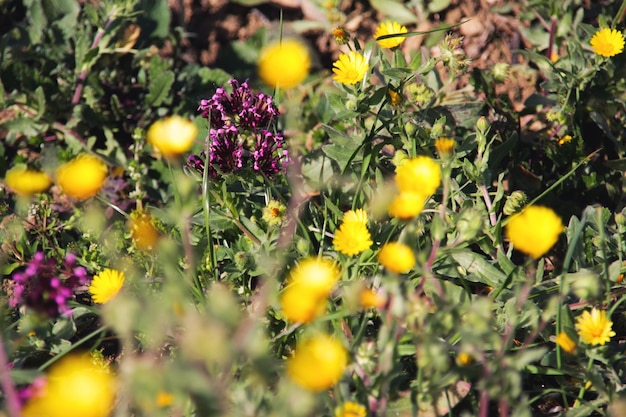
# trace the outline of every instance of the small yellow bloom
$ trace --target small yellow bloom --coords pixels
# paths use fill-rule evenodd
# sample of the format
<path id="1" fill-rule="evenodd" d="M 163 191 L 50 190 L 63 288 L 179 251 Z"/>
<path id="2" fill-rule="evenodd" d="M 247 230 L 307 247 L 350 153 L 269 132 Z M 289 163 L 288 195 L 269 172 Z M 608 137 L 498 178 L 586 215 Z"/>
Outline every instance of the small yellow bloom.
<path id="1" fill-rule="evenodd" d="M 367 411 L 365 407 L 359 403 L 348 401 L 343 404 L 339 407 L 336 408 L 335 413 L 335 417 L 367 417 Z"/>
<path id="2" fill-rule="evenodd" d="M 186 152 L 190 149 L 197 136 L 197 129 L 194 123 L 178 115 L 176 115 L 154 122 L 149 128 L 145 139 L 153 146 L 158 149 L 161 154 L 166 157 L 174 157 Z"/>
<path id="3" fill-rule="evenodd" d="M 140 250 L 149 251 L 153 249 L 160 236 L 160 234 L 154 223 L 152 216 L 148 212 L 142 211 L 133 211 L 130 216 L 129 227 L 132 241 Z"/>
<path id="4" fill-rule="evenodd" d="M 359 295 L 359 300 L 361 307 L 366 309 L 373 308 L 380 308 L 384 306 L 387 300 L 385 296 L 378 292 L 373 291 L 373 290 L 368 288 L 364 288 Z"/>
<path id="5" fill-rule="evenodd" d="M 443 158 L 447 157 L 451 155 L 454 148 L 455 142 L 453 138 L 442 137 L 435 140 L 435 147 L 439 155 Z"/>
<path id="6" fill-rule="evenodd" d="M 557 62 L 559 58 L 559 56 L 558 52 L 554 51 L 553 50 L 550 57 L 550 61 L 553 63 Z"/>
<path id="7" fill-rule="evenodd" d="M 406 220 L 414 217 L 419 214 L 423 210 L 426 197 L 422 194 L 410 192 L 402 192 L 395 197 L 388 208 L 388 211 L 391 216 Z"/>
<path id="8" fill-rule="evenodd" d="M 525 208 L 519 213 L 512 216 L 506 226 L 505 234 L 508 240 L 513 244 L 514 248 L 531 256 L 536 259 L 540 257 L 548 251 L 557 241 L 564 228 L 560 218 L 552 209 L 545 207 L 532 205 Z"/>
<path id="9" fill-rule="evenodd" d="M 604 28 L 597 31 L 591 39 L 590 44 L 595 53 L 604 57 L 612 57 L 622 52 L 625 44 L 624 35 L 620 32 L 614 29 Z"/>
<path id="10" fill-rule="evenodd" d="M 333 244 L 337 251 L 349 256 L 354 256 L 370 248 L 372 244 L 371 236 L 367 228 L 367 213 L 360 208 L 355 211 L 351 210 L 344 215 L 343 221 L 339 228 L 335 233 Z"/>
<path id="11" fill-rule="evenodd" d="M 460 352 L 457 357 L 456 360 L 457 364 L 461 366 L 466 366 L 470 365 L 473 361 L 473 357 L 468 353 L 464 352 Z"/>
<path id="12" fill-rule="evenodd" d="M 399 45 L 405 41 L 405 37 L 392 37 L 384 39 L 379 40 L 378 38 L 386 35 L 397 34 L 403 34 L 408 32 L 406 27 L 394 21 L 395 22 L 388 20 L 379 24 L 375 32 L 374 37 L 379 46 L 383 48 L 393 48 Z"/>
<path id="13" fill-rule="evenodd" d="M 286 207 L 284 204 L 276 200 L 270 200 L 267 205 L 263 208 L 262 213 L 262 218 L 267 224 L 269 226 L 273 227 L 280 226 L 285 219 Z"/>
<path id="14" fill-rule="evenodd" d="M 22 416 L 27 417 L 105 417 L 109 416 L 115 400 L 115 381 L 112 374 L 104 371 L 99 367 L 95 365 L 89 356 L 70 355 L 63 358 L 53 366 L 48 374 L 46 386 L 41 396 L 32 397 L 26 404 L 22 410 Z"/>
<path id="15" fill-rule="evenodd" d="M 305 340 L 299 343 L 293 356 L 288 360 L 287 367 L 287 372 L 290 378 L 299 385 L 307 390 L 317 392 L 322 391 L 331 387 L 340 379 L 344 372 L 348 361 L 348 355 L 346 350 L 342 343 L 335 339 L 327 335 L 320 334 Z"/>
<path id="16" fill-rule="evenodd" d="M 403 98 L 401 94 L 391 89 L 388 89 L 387 92 L 389 99 L 390 104 L 394 107 L 399 107 L 402 102 Z"/>
<path id="17" fill-rule="evenodd" d="M 125 279 L 124 273 L 113 269 L 106 269 L 98 275 L 94 276 L 88 290 L 92 294 L 92 298 L 95 303 L 104 304 L 115 298 L 123 286 Z"/>
<path id="18" fill-rule="evenodd" d="M 301 285 L 314 295 L 321 295 L 325 297 L 330 293 L 339 279 L 340 275 L 340 271 L 336 265 L 329 260 L 312 257 L 301 261 L 291 270 L 287 280 L 288 284 L 297 284 Z"/>
<path id="19" fill-rule="evenodd" d="M 391 242 L 384 245 L 379 252 L 378 257 L 380 264 L 389 270 L 396 273 L 407 273 L 412 269 L 416 262 L 413 250 L 408 246 L 399 242 Z"/>
<path id="20" fill-rule="evenodd" d="M 440 185 L 441 181 L 441 169 L 438 163 L 432 158 L 425 156 L 418 156 L 407 161 L 402 165 L 396 169 L 395 181 L 398 187 L 401 192 L 411 192 L 423 195 L 432 195 Z"/>
<path id="21" fill-rule="evenodd" d="M 158 391 L 156 399 L 156 403 L 157 407 L 162 408 L 168 407 L 172 405 L 174 400 L 174 396 L 170 393 L 165 391 Z"/>
<path id="22" fill-rule="evenodd" d="M 282 314 L 287 321 L 295 323 L 308 323 L 321 316 L 326 312 L 327 302 L 327 294 L 312 293 L 305 285 L 295 283 L 286 287 L 280 295 L 280 305 Z"/>
<path id="23" fill-rule="evenodd" d="M 334 38 L 336 43 L 340 45 L 344 45 L 348 43 L 350 40 L 350 36 L 346 29 L 342 27 L 336 27 L 332 32 L 332 34 Z"/>
<path id="24" fill-rule="evenodd" d="M 311 63 L 310 57 L 307 47 L 299 41 L 292 39 L 285 39 L 281 42 L 277 42 L 269 45 L 261 51 L 258 63 L 258 72 L 259 76 L 264 83 L 271 87 L 277 86 L 284 89 L 289 89 L 299 85 L 308 75 Z"/>
<path id="25" fill-rule="evenodd" d="M 581 340 L 585 343 L 591 345 L 603 345 L 611 340 L 610 339 L 617 334 L 612 329 L 612 322 L 606 314 L 606 311 L 593 308 L 590 313 L 589 311 L 585 311 L 577 318 L 575 327 Z"/>
<path id="26" fill-rule="evenodd" d="M 565 332 L 561 332 L 556 336 L 555 341 L 557 345 L 567 353 L 573 353 L 576 348 L 576 344 Z"/>
<path id="27" fill-rule="evenodd" d="M 81 154 L 72 160 L 60 166 L 56 172 L 56 183 L 66 195 L 79 199 L 85 199 L 94 196 L 103 186 L 107 177 L 107 167 L 104 162 L 96 156 L 89 154 Z"/>
<path id="28" fill-rule="evenodd" d="M 346 54 L 344 53 L 340 54 L 338 60 L 333 63 L 333 71 L 336 75 L 332 78 L 338 82 L 347 85 L 353 85 L 363 80 L 369 68 L 369 65 L 364 57 L 360 52 L 351 51 Z"/>
<path id="29" fill-rule="evenodd" d="M 572 140 L 572 136 L 568 135 L 565 135 L 557 140 L 558 145 L 560 146 L 571 141 Z"/>
<path id="30" fill-rule="evenodd" d="M 51 186 L 51 180 L 47 173 L 29 169 L 24 165 L 20 164 L 7 171 L 5 179 L 6 185 L 16 193 L 22 195 L 31 195 L 45 191 Z"/>

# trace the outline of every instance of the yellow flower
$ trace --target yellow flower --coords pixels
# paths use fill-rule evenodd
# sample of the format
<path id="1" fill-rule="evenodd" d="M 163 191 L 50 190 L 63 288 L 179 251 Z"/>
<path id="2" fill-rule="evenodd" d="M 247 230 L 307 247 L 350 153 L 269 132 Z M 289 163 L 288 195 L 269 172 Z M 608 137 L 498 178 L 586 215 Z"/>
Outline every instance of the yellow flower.
<path id="1" fill-rule="evenodd" d="M 565 332 L 561 332 L 556 336 L 555 341 L 557 345 L 567 353 L 573 353 L 576 348 L 576 344 Z"/>
<path id="2" fill-rule="evenodd" d="M 622 52 L 624 48 L 625 43 L 623 34 L 615 29 L 604 28 L 597 31 L 591 39 L 590 42 L 592 48 L 595 53 L 604 57 L 612 57 Z"/>
<path id="3" fill-rule="evenodd" d="M 262 213 L 262 219 L 266 222 L 268 226 L 274 227 L 276 226 L 280 226 L 285 218 L 286 208 L 284 204 L 276 200 L 270 200 L 267 205 L 263 208 Z"/>
<path id="4" fill-rule="evenodd" d="M 321 316 L 326 312 L 327 300 L 327 294 L 319 294 L 311 292 L 307 286 L 296 283 L 288 286 L 284 289 L 280 296 L 280 301 L 281 311 L 286 320 L 295 323 L 308 323 Z"/>
<path id="5" fill-rule="evenodd" d="M 92 294 L 92 298 L 95 303 L 102 304 L 107 303 L 117 295 L 123 286 L 125 279 L 124 273 L 116 270 L 106 269 L 98 275 L 94 276 L 88 290 Z"/>
<path id="6" fill-rule="evenodd" d="M 287 282 L 290 284 L 297 284 L 301 285 L 305 288 L 312 294 L 317 295 L 321 295 L 325 297 L 330 293 L 340 277 L 340 272 L 336 265 L 329 260 L 312 257 L 303 260 L 295 267 L 290 272 Z"/>
<path id="7" fill-rule="evenodd" d="M 147 251 L 152 250 L 160 237 L 160 234 L 154 223 L 152 216 L 148 212 L 136 210 L 132 212 L 130 216 L 129 227 L 132 241 L 140 250 Z"/>
<path id="8" fill-rule="evenodd" d="M 170 393 L 165 391 L 158 391 L 156 399 L 156 403 L 157 407 L 161 408 L 168 407 L 172 405 L 174 400 L 174 396 Z"/>
<path id="9" fill-rule="evenodd" d="M 16 193 L 22 195 L 30 195 L 43 192 L 49 188 L 51 184 L 51 179 L 46 173 L 30 169 L 28 169 L 25 165 L 21 164 L 7 171 L 5 179 L 5 184 Z"/>
<path id="10" fill-rule="evenodd" d="M 381 48 L 392 48 L 397 46 L 404 42 L 405 37 L 392 37 L 384 39 L 378 40 L 378 38 L 386 35 L 407 33 L 407 28 L 394 21 L 395 22 L 388 20 L 379 24 L 375 32 L 374 37 Z"/>
<path id="11" fill-rule="evenodd" d="M 334 38 L 336 43 L 340 45 L 344 45 L 348 43 L 350 39 L 350 36 L 346 29 L 342 27 L 337 27 L 331 32 Z"/>
<path id="12" fill-rule="evenodd" d="M 412 249 L 406 245 L 398 242 L 391 242 L 384 245 L 379 252 L 378 257 L 380 264 L 389 270 L 396 273 L 406 273 L 410 271 L 415 264 L 415 257 Z"/>
<path id="13" fill-rule="evenodd" d="M 115 394 L 115 383 L 113 375 L 104 371 L 93 363 L 92 359 L 87 356 L 70 355 L 63 358 L 52 367 L 47 377 L 47 383 L 42 395 L 33 397 L 28 401 L 22 410 L 22 416 L 27 417 L 108 417 L 114 404 Z"/>
<path id="14" fill-rule="evenodd" d="M 258 63 L 258 72 L 259 76 L 264 83 L 271 87 L 277 86 L 284 89 L 292 88 L 300 84 L 308 75 L 311 63 L 309 53 L 306 46 L 299 41 L 292 39 L 283 39 L 282 43 L 278 42 L 269 45 L 261 51 Z"/>
<path id="15" fill-rule="evenodd" d="M 349 256 L 354 256 L 370 248 L 372 244 L 371 236 L 367 228 L 367 213 L 361 209 L 355 211 L 351 210 L 344 215 L 343 222 L 335 233 L 333 244 L 337 251 Z"/>
<path id="16" fill-rule="evenodd" d="M 432 195 L 440 185 L 441 181 L 441 169 L 438 163 L 432 158 L 425 156 L 418 156 L 407 161 L 396 169 L 395 181 L 398 187 L 401 192 L 411 192 L 423 195 Z"/>
<path id="17" fill-rule="evenodd" d="M 364 56 L 360 53 L 351 50 L 348 54 L 343 53 L 339 55 L 339 59 L 333 63 L 333 71 L 336 75 L 332 78 L 338 82 L 347 85 L 353 85 L 363 80 L 369 68 L 369 66 Z"/>
<path id="18" fill-rule="evenodd" d="M 535 258 L 539 258 L 549 250 L 557 241 L 564 228 L 560 218 L 552 209 L 545 207 L 532 205 L 526 207 L 519 213 L 512 216 L 506 226 L 505 234 L 508 240 L 513 244 L 514 248 Z"/>
<path id="19" fill-rule="evenodd" d="M 296 383 L 307 390 L 317 392 L 330 388 L 340 379 L 344 372 L 348 361 L 348 355 L 346 350 L 342 343 L 335 339 L 327 335 L 319 334 L 303 341 L 299 343 L 293 356 L 288 360 L 287 367 L 287 372 L 290 378 Z"/>
<path id="20" fill-rule="evenodd" d="M 60 166 L 56 172 L 56 183 L 66 195 L 79 199 L 85 199 L 94 196 L 103 186 L 107 177 L 107 166 L 96 156 L 89 154 L 81 154 L 72 160 Z"/>
<path id="21" fill-rule="evenodd" d="M 564 135 L 564 136 L 558 139 L 557 142 L 559 146 L 560 146 L 571 141 L 572 140 L 572 136 L 570 135 Z"/>
<path id="22" fill-rule="evenodd" d="M 585 343 L 591 345 L 603 345 L 607 342 L 609 342 L 611 337 L 615 336 L 616 334 L 612 329 L 612 322 L 606 314 L 606 311 L 593 308 L 590 313 L 589 311 L 585 311 L 577 318 L 575 327 L 581 340 Z"/>
<path id="23" fill-rule="evenodd" d="M 359 403 L 348 401 L 343 404 L 339 407 L 336 408 L 335 413 L 335 417 L 367 417 L 367 411 L 365 407 Z"/>
<path id="24" fill-rule="evenodd" d="M 189 150 L 197 136 L 197 129 L 194 123 L 178 115 L 176 115 L 154 122 L 149 128 L 145 139 L 153 146 L 158 149 L 160 153 L 166 157 L 175 157 Z"/>
<path id="25" fill-rule="evenodd" d="M 387 300 L 385 296 L 368 288 L 364 288 L 359 295 L 359 300 L 361 307 L 366 309 L 371 308 L 380 308 L 384 306 Z"/>
<path id="26" fill-rule="evenodd" d="M 435 147 L 440 157 L 444 158 L 450 156 L 454 148 L 455 142 L 453 138 L 442 137 L 435 140 Z"/>
<path id="27" fill-rule="evenodd" d="M 419 214 L 423 209 L 426 198 L 424 195 L 418 193 L 408 192 L 402 192 L 394 198 L 388 209 L 389 215 L 402 219 L 409 219 Z"/>
<path id="28" fill-rule="evenodd" d="M 391 89 L 388 89 L 387 92 L 389 99 L 389 101 L 392 106 L 397 108 L 401 105 L 403 98 L 403 96 L 397 92 Z"/>
<path id="29" fill-rule="evenodd" d="M 456 361 L 459 366 L 466 366 L 470 365 L 473 361 L 473 357 L 468 353 L 464 352 L 460 352 L 457 357 Z"/>

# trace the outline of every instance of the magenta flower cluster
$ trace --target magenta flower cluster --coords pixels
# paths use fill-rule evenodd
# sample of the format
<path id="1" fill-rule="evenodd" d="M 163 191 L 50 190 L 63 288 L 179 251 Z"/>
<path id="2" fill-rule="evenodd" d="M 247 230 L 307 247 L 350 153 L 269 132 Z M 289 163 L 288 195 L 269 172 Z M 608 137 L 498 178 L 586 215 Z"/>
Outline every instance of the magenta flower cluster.
<path id="1" fill-rule="evenodd" d="M 78 286 L 89 284 L 90 280 L 84 267 L 76 266 L 76 257 L 71 253 L 66 256 L 62 266 L 58 265 L 54 259 L 46 259 L 42 252 L 37 252 L 23 271 L 14 273 L 12 277 L 15 284 L 8 304 L 12 307 L 23 305 L 52 318 L 62 314 L 67 316 L 71 314 L 71 310 L 68 305 L 68 301 L 73 297 L 74 291 Z"/>
<path id="2" fill-rule="evenodd" d="M 209 120 L 209 174 L 213 179 L 222 174 L 235 173 L 248 169 L 271 177 L 283 170 L 287 159 L 287 151 L 284 147 L 284 137 L 274 130 L 279 113 L 271 96 L 261 93 L 253 93 L 247 82 L 240 83 L 234 79 L 229 81 L 233 93 L 229 93 L 223 88 L 218 88 L 213 96 L 209 99 L 202 100 L 198 109 L 203 117 Z M 191 155 L 188 160 L 188 166 L 200 172 L 204 171 L 206 153 L 199 155 Z"/>

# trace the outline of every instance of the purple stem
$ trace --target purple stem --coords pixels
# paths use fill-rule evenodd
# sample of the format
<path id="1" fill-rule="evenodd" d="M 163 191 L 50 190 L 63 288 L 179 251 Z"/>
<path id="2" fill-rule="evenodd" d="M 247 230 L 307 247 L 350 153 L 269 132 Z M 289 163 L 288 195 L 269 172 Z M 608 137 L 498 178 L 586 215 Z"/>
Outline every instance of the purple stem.
<path id="1" fill-rule="evenodd" d="M 10 375 L 8 360 L 4 347 L 2 336 L 0 333 L 0 382 L 6 398 L 6 403 L 9 414 L 12 417 L 21 417 L 21 409 L 18 395 Z"/>

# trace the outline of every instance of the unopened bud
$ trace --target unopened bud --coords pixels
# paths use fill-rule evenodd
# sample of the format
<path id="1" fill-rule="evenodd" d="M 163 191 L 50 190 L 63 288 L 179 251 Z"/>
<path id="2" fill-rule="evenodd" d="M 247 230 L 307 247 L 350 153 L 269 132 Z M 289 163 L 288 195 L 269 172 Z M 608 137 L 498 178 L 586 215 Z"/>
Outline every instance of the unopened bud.
<path id="1" fill-rule="evenodd" d="M 527 202 L 527 198 L 526 194 L 522 191 L 516 190 L 508 196 L 504 205 L 503 209 L 503 213 L 508 216 L 509 216 L 518 212 L 525 206 Z"/>

